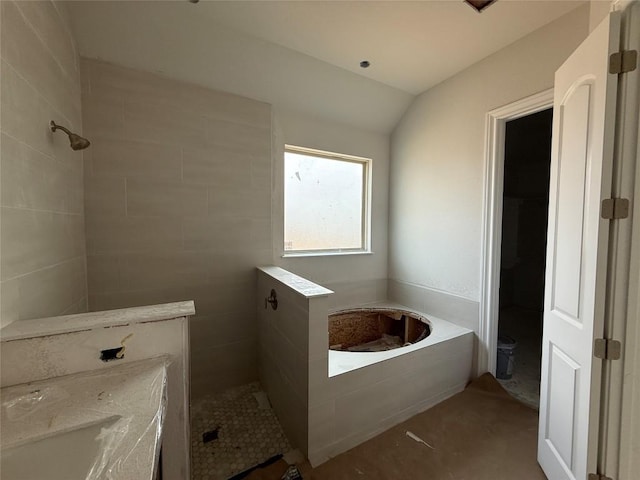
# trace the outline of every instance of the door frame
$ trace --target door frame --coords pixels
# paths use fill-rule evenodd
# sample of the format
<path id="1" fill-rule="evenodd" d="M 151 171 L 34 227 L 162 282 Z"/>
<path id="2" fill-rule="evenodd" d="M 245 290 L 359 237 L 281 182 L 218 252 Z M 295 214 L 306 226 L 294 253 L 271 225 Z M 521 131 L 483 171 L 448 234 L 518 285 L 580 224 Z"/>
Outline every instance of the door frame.
<path id="1" fill-rule="evenodd" d="M 542 111 L 553 107 L 553 87 L 538 93 L 490 111 L 486 114 L 483 218 L 483 233 L 481 253 L 481 289 L 479 330 L 480 344 L 478 351 L 478 375 L 488 371 L 495 376 L 498 328 L 500 271 L 501 265 L 501 238 L 503 206 L 505 144 L 506 136 L 506 122 Z"/>

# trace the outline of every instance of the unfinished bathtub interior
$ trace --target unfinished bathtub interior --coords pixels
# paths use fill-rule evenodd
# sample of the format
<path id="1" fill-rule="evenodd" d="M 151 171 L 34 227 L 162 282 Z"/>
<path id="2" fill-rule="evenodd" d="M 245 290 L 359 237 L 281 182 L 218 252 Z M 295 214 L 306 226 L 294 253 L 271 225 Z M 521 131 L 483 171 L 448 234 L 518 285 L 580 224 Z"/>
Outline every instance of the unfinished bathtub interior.
<path id="1" fill-rule="evenodd" d="M 331 313 L 328 318 L 329 349 L 335 351 L 360 352 L 377 352 L 386 351 L 408 346 L 421 341 L 430 335 L 432 326 L 426 317 L 404 310 L 380 307 L 371 307 L 367 308 L 347 309 Z"/>

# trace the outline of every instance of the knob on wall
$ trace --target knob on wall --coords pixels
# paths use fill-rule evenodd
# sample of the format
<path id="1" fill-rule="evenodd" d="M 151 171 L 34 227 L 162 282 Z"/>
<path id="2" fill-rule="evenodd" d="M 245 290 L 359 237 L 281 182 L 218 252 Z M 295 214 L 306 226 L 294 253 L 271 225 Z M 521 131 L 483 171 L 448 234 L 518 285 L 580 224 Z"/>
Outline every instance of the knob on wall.
<path id="1" fill-rule="evenodd" d="M 267 298 L 265 298 L 265 310 L 267 307 L 267 303 L 271 304 L 272 309 L 275 310 L 277 309 L 278 305 L 277 295 L 275 289 L 271 289 L 270 296 Z"/>

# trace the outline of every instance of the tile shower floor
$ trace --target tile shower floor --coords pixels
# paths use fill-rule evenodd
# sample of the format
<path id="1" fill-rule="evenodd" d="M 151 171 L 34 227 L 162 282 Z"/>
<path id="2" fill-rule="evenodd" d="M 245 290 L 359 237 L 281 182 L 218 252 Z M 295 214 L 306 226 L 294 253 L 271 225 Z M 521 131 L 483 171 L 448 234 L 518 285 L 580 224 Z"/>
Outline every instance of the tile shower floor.
<path id="1" fill-rule="evenodd" d="M 225 480 L 278 454 L 284 454 L 290 451 L 291 447 L 259 383 L 255 382 L 228 390 L 222 393 L 207 396 L 192 405 L 191 431 L 192 451 L 192 480 Z M 205 444 L 203 434 L 218 430 L 209 436 L 216 437 Z"/>

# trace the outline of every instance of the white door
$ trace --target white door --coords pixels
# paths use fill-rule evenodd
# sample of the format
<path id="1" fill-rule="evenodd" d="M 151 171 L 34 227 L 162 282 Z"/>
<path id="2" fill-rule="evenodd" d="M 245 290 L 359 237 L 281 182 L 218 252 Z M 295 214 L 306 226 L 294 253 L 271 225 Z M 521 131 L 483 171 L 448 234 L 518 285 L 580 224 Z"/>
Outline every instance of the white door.
<path id="1" fill-rule="evenodd" d="M 571 479 L 586 480 L 589 473 L 596 473 L 596 462 L 602 361 L 593 356 L 594 338 L 603 335 L 609 221 L 600 217 L 600 201 L 611 193 L 613 145 L 617 76 L 608 73 L 609 54 L 619 49 L 620 14 L 613 13 L 593 31 L 556 73 L 554 88 L 554 112 L 544 317 L 538 456 L 539 463 L 550 480 Z"/>

